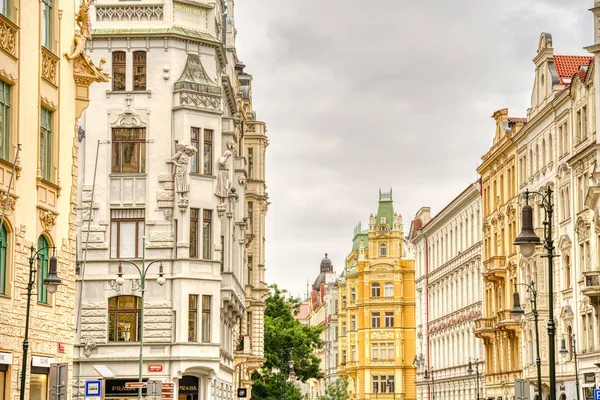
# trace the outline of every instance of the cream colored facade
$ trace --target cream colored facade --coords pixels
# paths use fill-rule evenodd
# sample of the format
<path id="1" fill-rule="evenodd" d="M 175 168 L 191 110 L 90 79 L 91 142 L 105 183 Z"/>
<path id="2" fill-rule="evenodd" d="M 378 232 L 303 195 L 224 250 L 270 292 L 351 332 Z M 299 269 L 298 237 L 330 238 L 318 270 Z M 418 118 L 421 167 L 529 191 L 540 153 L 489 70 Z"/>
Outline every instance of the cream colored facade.
<path id="1" fill-rule="evenodd" d="M 78 158 L 78 119 L 88 103 L 87 92 L 92 81 L 106 81 L 109 77 L 98 70 L 88 56 L 81 52 L 89 31 L 87 9 L 84 4 L 78 16 L 82 29 L 76 34 L 76 10 L 73 1 L 55 0 L 34 1 L 10 0 L 1 2 L 0 13 L 0 131 L 1 135 L 0 194 L 6 205 L 0 253 L 0 399 L 17 399 L 19 395 L 20 372 L 23 367 L 22 347 L 24 338 L 29 262 L 32 247 L 42 252 L 45 264 L 53 253 L 52 249 L 42 250 L 46 246 L 55 247 L 58 264 L 58 274 L 62 282 L 55 294 L 49 294 L 41 284 L 48 271 L 33 259 L 34 265 L 38 270 L 32 295 L 29 335 L 29 355 L 26 361 L 27 375 L 25 399 L 46 399 L 49 391 L 49 364 L 67 363 L 71 378 L 74 334 L 73 321 L 75 302 L 76 221 Z M 12 166 L 19 145 L 16 173 L 10 187 Z M 71 398 L 71 388 L 67 385 L 67 398 Z"/>
<path id="2" fill-rule="evenodd" d="M 483 316 L 475 322 L 475 335 L 483 340 L 485 349 L 485 393 L 488 398 L 508 399 L 514 394 L 514 380 L 521 377 L 521 361 L 520 357 L 521 341 L 520 325 L 512 319 L 509 312 L 512 306 L 514 284 L 519 283 L 518 264 L 516 247 L 512 244 L 519 228 L 517 206 L 517 176 L 516 147 L 512 139 L 523 126 L 524 118 L 509 118 L 507 108 L 493 113 L 496 125 L 492 148 L 482 157 L 482 163 L 477 170 L 481 177 L 482 195 L 483 267 L 481 271 L 483 279 Z"/>
<path id="3" fill-rule="evenodd" d="M 429 206 L 421 208 L 411 223 L 409 238 L 415 247 L 417 342 L 417 355 L 415 361 L 417 368 L 417 399 L 436 398 L 440 399 L 467 400 L 478 398 L 486 398 L 483 385 L 485 369 L 483 343 L 474 337 L 475 319 L 481 317 L 482 278 L 480 274 L 481 266 L 481 198 L 479 181 L 470 185 L 431 219 Z M 424 379 L 425 370 L 434 377 L 435 385 L 428 379 Z M 467 371 L 471 362 L 472 372 Z M 462 349 L 458 353 L 454 349 Z"/>
<path id="4" fill-rule="evenodd" d="M 414 258 L 404 239 L 402 217 L 393 210 L 392 192 L 379 194 L 379 206 L 377 214 L 370 216 L 368 229 L 363 231 L 359 225 L 355 230 L 352 250 L 346 260 L 346 267 L 339 281 L 339 376 L 348 378 L 351 399 L 396 399 L 403 400 L 416 399 L 416 370 L 413 364 L 415 353 L 415 297 Z"/>

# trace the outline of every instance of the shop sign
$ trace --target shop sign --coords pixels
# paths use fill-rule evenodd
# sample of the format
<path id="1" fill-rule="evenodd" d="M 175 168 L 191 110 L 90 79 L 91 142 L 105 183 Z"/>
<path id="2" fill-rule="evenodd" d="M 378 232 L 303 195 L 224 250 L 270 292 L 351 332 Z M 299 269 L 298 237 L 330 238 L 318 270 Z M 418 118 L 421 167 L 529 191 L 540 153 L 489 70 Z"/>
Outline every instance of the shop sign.
<path id="1" fill-rule="evenodd" d="M 584 383 L 595 383 L 595 373 L 584 373 Z"/>
<path id="2" fill-rule="evenodd" d="M 0 353 L 0 364 L 12 364 L 12 354 L 10 353 Z"/>
<path id="3" fill-rule="evenodd" d="M 105 382 L 105 396 L 109 396 L 116 397 L 114 396 L 129 397 L 137 397 L 138 392 L 138 388 L 131 388 L 127 387 L 127 383 L 132 383 L 135 378 L 128 379 L 107 379 Z M 142 393 L 145 397 L 147 391 L 145 387 L 142 389 Z M 144 381 L 148 381 L 145 378 Z"/>
<path id="4" fill-rule="evenodd" d="M 198 390 L 199 382 L 198 377 L 190 376 L 183 376 L 179 381 L 178 391 L 180 395 L 183 394 L 198 394 Z"/>
<path id="5" fill-rule="evenodd" d="M 53 358 L 42 357 L 36 356 L 32 356 L 32 366 L 35 367 L 50 368 L 51 364 L 55 363 L 55 359 Z"/>
<path id="6" fill-rule="evenodd" d="M 64 353 L 65 351 L 65 343 L 63 342 L 57 342 L 57 351 L 60 353 Z"/>

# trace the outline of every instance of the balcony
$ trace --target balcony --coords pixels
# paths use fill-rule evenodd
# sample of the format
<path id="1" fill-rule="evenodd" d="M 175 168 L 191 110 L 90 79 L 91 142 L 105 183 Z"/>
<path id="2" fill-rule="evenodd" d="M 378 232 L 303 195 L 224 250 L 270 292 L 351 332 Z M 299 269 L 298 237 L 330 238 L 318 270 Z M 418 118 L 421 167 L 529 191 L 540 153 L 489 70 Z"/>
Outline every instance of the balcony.
<path id="1" fill-rule="evenodd" d="M 511 330 L 518 331 L 520 328 L 520 323 L 516 322 L 512 317 L 509 310 L 501 310 L 496 313 L 495 322 L 498 328 Z"/>
<path id="2" fill-rule="evenodd" d="M 475 320 L 475 334 L 478 338 L 493 337 L 495 329 L 494 326 L 494 318 L 480 318 Z"/>
<path id="3" fill-rule="evenodd" d="M 506 273 L 506 256 L 494 256 L 484 262 L 484 269 L 482 274 L 485 280 L 490 281 L 497 281 L 505 279 Z"/>
<path id="4" fill-rule="evenodd" d="M 583 272 L 584 278 L 584 286 L 582 289 L 582 293 L 590 298 L 590 302 L 597 304 L 600 300 L 600 271 L 589 271 Z"/>

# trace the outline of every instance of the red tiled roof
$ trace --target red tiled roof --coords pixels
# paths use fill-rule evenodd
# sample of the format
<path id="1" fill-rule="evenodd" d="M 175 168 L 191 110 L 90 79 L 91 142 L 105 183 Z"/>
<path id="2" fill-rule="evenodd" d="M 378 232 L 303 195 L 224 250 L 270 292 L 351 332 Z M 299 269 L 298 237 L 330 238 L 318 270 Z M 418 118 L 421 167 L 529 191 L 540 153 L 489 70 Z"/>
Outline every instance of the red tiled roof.
<path id="1" fill-rule="evenodd" d="M 593 56 L 575 55 L 554 55 L 555 65 L 558 76 L 561 84 L 569 85 L 571 79 L 573 75 L 579 71 L 582 65 L 588 65 L 593 61 Z M 564 78 L 568 78 L 565 82 Z"/>
<path id="2" fill-rule="evenodd" d="M 584 82 L 586 78 L 587 72 L 587 70 L 582 68 L 577 72 L 582 83 L 583 82 Z"/>
<path id="3" fill-rule="evenodd" d="M 511 123 L 526 123 L 527 121 L 527 119 L 526 118 L 518 117 L 508 117 L 508 122 Z"/>

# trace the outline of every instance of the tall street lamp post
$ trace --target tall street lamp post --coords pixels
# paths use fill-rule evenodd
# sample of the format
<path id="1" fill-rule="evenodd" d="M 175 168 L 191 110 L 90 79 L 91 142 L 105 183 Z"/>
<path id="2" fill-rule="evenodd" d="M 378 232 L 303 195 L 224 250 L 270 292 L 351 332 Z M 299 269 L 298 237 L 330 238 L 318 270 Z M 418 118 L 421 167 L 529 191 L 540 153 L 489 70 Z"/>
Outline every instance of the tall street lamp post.
<path id="1" fill-rule="evenodd" d="M 48 275 L 43 282 L 48 292 L 54 294 L 61 283 L 62 283 L 57 274 L 57 257 L 54 255 L 55 247 L 44 247 L 36 250 L 32 245 L 30 249 L 29 268 L 29 277 L 27 289 L 27 304 L 26 309 L 25 332 L 23 344 L 23 354 L 21 374 L 20 400 L 24 400 L 25 398 L 28 353 L 29 345 L 29 333 L 30 311 L 32 292 L 35 280 L 35 276 L 38 270 L 34 268 L 34 264 L 41 252 L 50 248 L 53 250 L 53 254 L 49 261 Z M 38 291 L 42 290 L 39 286 Z"/>
<path id="2" fill-rule="evenodd" d="M 431 368 L 428 371 L 427 369 L 425 370 L 423 378 L 426 380 L 430 380 L 428 379 L 431 378 L 432 388 L 432 400 L 435 400 L 435 389 L 434 372 L 433 368 L 429 367 Z"/>
<path id="3" fill-rule="evenodd" d="M 539 398 L 542 398 L 541 364 L 538 322 L 537 297 L 537 292 L 533 281 L 531 284 L 515 283 L 515 290 L 513 294 L 513 307 L 510 313 L 515 321 L 520 322 L 523 316 L 524 311 L 520 304 L 519 292 L 517 290 L 517 285 L 521 285 L 526 287 L 531 296 L 532 310 L 534 317 L 536 341 L 536 356 L 537 378 L 537 383 Z"/>
<path id="4" fill-rule="evenodd" d="M 545 209 L 544 231 L 545 235 L 544 240 L 544 246 L 547 252 L 545 256 L 548 260 L 548 277 L 549 315 L 548 324 L 549 358 L 548 363 L 549 367 L 550 389 L 550 400 L 556 400 L 555 348 L 555 333 L 553 293 L 553 269 L 554 247 L 552 235 L 553 200 L 552 195 L 553 191 L 550 185 L 547 185 L 544 192 L 531 192 L 526 190 L 524 194 L 526 203 L 522 210 L 522 230 L 518 237 L 515 239 L 514 244 L 519 246 L 522 256 L 526 258 L 531 257 L 534 253 L 536 245 L 540 244 L 540 239 L 535 233 L 533 229 L 532 214 L 532 208 L 529 204 L 529 195 L 538 195 L 541 199 L 541 207 Z"/>
<path id="5" fill-rule="evenodd" d="M 470 357 L 469 361 L 467 371 L 468 374 L 472 374 L 474 371 L 476 374 L 476 400 L 480 400 L 479 383 L 479 373 L 478 366 L 479 362 L 478 358 L 472 359 Z M 473 366 L 472 361 L 476 362 L 475 363 L 475 370 L 473 370 Z"/>
<path id="6" fill-rule="evenodd" d="M 118 275 L 115 282 L 120 286 L 122 286 L 124 282 L 122 266 L 123 262 L 133 265 L 139 273 L 140 279 L 141 301 L 141 311 L 139 329 L 138 328 L 139 334 L 139 372 L 138 381 L 142 383 L 143 365 L 143 344 L 144 314 L 145 306 L 144 308 L 145 286 L 147 273 L 150 267 L 155 263 L 160 262 L 159 269 L 159 275 L 156 281 L 161 287 L 166 281 L 163 270 L 162 260 L 157 260 L 150 262 L 146 267 L 145 252 L 145 235 L 142 238 L 142 260 L 141 267 L 134 262 L 129 260 L 119 260 Z M 138 390 L 138 399 L 142 400 L 142 389 L 141 386 Z"/>
<path id="7" fill-rule="evenodd" d="M 575 336 L 571 334 L 567 334 L 571 342 L 574 359 L 575 367 L 575 379 L 577 395 L 577 400 L 580 400 L 580 390 L 578 376 L 578 362 L 576 348 Z M 565 339 L 563 335 L 561 342 L 561 349 L 558 351 L 562 358 L 566 358 L 569 352 L 566 347 Z"/>

